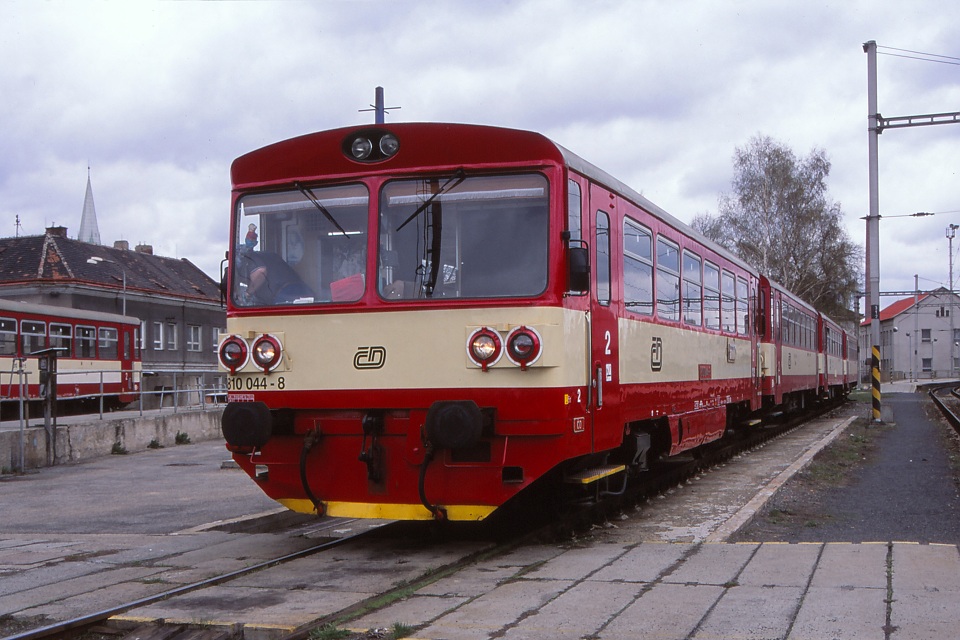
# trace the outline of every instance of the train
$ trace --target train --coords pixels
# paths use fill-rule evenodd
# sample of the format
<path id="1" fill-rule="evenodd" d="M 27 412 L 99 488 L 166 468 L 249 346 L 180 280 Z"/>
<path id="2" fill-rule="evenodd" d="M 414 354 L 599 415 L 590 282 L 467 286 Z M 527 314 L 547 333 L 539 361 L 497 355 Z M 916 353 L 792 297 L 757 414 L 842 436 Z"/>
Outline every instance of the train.
<path id="1" fill-rule="evenodd" d="M 844 397 L 857 383 L 856 339 L 792 293 L 604 171 L 537 132 L 468 124 L 400 123 L 332 129 L 284 140 L 240 156 L 232 164 L 231 234 L 224 278 L 228 326 L 218 346 L 218 360 L 229 379 L 221 430 L 233 459 L 269 497 L 295 512 L 397 520 L 481 521 L 538 485 L 575 495 L 613 489 L 656 464 L 822 401 Z"/>
<path id="2" fill-rule="evenodd" d="M 15 406 L 21 398 L 29 403 L 42 400 L 46 376 L 41 376 L 42 354 L 56 349 L 56 397 L 60 403 L 106 395 L 108 406 L 117 407 L 131 402 L 139 391 L 141 362 L 139 337 L 140 320 L 116 314 L 0 299 L 0 393 L 5 417 L 18 412 Z"/>

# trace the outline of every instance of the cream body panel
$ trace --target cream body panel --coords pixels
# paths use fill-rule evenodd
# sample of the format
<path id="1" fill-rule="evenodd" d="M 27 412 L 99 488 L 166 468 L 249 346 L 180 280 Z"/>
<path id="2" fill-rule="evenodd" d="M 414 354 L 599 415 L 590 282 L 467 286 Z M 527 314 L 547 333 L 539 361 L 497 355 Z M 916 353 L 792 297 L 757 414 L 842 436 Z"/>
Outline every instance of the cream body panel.
<path id="1" fill-rule="evenodd" d="M 620 380 L 622 384 L 644 384 L 668 382 L 690 382 L 700 380 L 700 365 L 710 365 L 712 381 L 752 377 L 751 354 L 752 343 L 749 337 L 731 337 L 702 331 L 633 320 L 628 318 L 619 318 Z M 661 349 L 660 370 L 656 370 L 652 361 L 655 341 L 658 337 Z"/>
<path id="2" fill-rule="evenodd" d="M 587 365 L 587 318 L 583 312 L 554 307 L 515 307 L 480 309 L 445 309 L 387 312 L 230 318 L 225 336 L 237 334 L 251 345 L 257 336 L 266 332 L 279 338 L 283 346 L 283 356 L 278 368 L 266 374 L 254 365 L 252 359 L 238 372 L 239 376 L 267 377 L 267 381 L 283 376 L 285 390 L 323 389 L 328 390 L 468 388 L 568 387 L 586 385 Z M 467 356 L 467 339 L 476 328 L 484 326 L 497 330 L 503 341 L 510 330 L 521 325 L 532 327 L 541 335 L 543 352 L 538 360 L 524 371 L 509 361 L 505 354 L 486 373 Z"/>

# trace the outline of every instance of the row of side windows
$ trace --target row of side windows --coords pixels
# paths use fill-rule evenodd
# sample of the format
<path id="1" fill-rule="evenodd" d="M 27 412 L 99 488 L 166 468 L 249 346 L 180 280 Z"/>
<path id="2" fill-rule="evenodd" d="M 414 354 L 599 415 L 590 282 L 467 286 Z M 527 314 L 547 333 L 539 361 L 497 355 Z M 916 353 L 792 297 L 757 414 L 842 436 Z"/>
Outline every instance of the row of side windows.
<path id="1" fill-rule="evenodd" d="M 660 319 L 742 335 L 750 334 L 749 291 L 747 280 L 719 267 L 689 249 L 681 250 L 677 242 L 660 235 L 654 236 L 650 229 L 629 218 L 624 218 L 623 246 L 624 302 L 629 311 L 644 315 L 655 315 Z M 607 215 L 598 211 L 598 217 Z"/>
<path id="2" fill-rule="evenodd" d="M 17 320 L 12 318 L 0 318 L 0 356 L 18 356 L 18 335 L 19 337 L 19 355 L 28 355 L 49 347 L 60 349 L 62 358 L 102 359 L 109 360 L 118 359 L 120 344 L 118 328 L 113 327 L 95 327 L 51 322 L 48 329 L 48 322 L 26 319 L 19 321 L 19 332 Z M 129 360 L 132 346 L 124 333 L 124 358 Z"/>
<path id="3" fill-rule="evenodd" d="M 695 252 L 681 248 L 676 242 L 658 234 L 656 240 L 654 257 L 653 235 L 650 229 L 627 217 L 623 227 L 623 282 L 625 307 L 631 312 L 689 325 L 744 335 L 751 334 L 748 281 L 703 259 Z M 609 215 L 598 209 L 596 227 L 596 257 L 597 300 L 602 304 L 609 304 L 611 295 L 610 245 L 611 240 Z M 572 241 L 582 237 L 580 218 L 582 199 L 579 184 L 571 179 L 568 183 L 568 214 L 567 227 Z"/>

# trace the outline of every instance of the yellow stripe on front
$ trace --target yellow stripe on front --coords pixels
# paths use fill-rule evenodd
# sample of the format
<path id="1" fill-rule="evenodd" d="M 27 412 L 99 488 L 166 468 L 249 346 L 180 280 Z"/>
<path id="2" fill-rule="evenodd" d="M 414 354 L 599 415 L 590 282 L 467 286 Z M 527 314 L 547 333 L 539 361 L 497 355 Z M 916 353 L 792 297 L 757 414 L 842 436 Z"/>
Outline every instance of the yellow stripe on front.
<path id="1" fill-rule="evenodd" d="M 360 503 L 352 502 L 337 502 L 323 502 L 324 514 L 333 517 L 343 517 L 390 520 L 431 520 L 435 517 L 421 504 Z M 485 505 L 437 505 L 444 509 L 450 521 L 479 521 L 484 519 L 494 511 L 496 507 Z M 291 510 L 302 513 L 315 513 L 313 502 L 305 499 L 279 499 L 279 503 Z"/>

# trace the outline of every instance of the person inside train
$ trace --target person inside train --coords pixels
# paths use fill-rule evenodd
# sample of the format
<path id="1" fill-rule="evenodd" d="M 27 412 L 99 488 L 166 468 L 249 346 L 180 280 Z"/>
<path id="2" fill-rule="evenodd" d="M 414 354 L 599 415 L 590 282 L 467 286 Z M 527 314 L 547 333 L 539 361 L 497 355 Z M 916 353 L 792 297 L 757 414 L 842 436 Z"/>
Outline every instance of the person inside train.
<path id="1" fill-rule="evenodd" d="M 238 274 L 241 282 L 246 281 L 247 285 L 242 304 L 276 304 L 291 303 L 300 300 L 308 299 L 312 301 L 314 294 L 289 264 L 275 253 L 264 251 L 255 251 L 245 248 L 240 251 Z"/>

